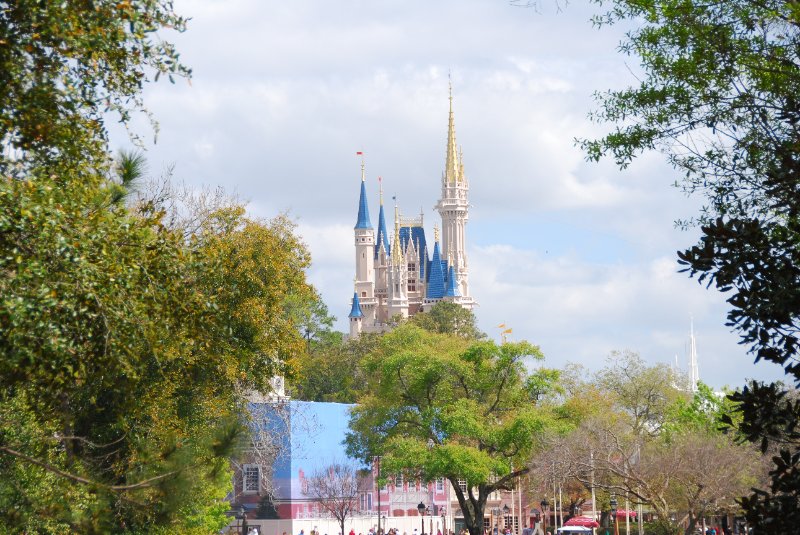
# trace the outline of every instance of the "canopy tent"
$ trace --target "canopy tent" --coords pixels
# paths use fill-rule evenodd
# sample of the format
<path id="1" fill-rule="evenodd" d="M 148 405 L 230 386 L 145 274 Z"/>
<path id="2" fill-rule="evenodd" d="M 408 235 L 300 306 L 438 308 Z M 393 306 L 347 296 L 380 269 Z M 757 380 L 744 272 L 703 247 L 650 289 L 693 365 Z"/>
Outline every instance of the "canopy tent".
<path id="1" fill-rule="evenodd" d="M 591 528 L 596 528 L 601 525 L 594 519 L 589 517 L 579 517 L 581 516 L 571 518 L 564 523 L 564 526 L 579 526 Z"/>
<path id="2" fill-rule="evenodd" d="M 633 510 L 618 509 L 616 515 L 618 518 L 621 517 L 625 518 L 626 517 L 632 518 L 637 516 L 637 512 Z"/>

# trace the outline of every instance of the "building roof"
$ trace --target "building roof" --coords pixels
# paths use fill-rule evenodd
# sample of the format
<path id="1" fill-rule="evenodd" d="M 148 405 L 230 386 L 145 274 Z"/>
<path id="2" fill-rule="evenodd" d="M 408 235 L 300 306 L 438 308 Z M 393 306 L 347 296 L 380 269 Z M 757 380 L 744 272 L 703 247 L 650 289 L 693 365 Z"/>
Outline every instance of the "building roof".
<path id="1" fill-rule="evenodd" d="M 427 253 L 427 244 L 424 229 L 420 226 L 405 226 L 400 228 L 400 239 L 404 251 L 408 248 L 409 240 L 413 243 L 416 248 L 419 257 L 418 266 L 418 271 L 421 280 L 425 280 L 428 262 Z"/>
<path id="2" fill-rule="evenodd" d="M 371 229 L 373 228 L 370 221 L 366 194 L 365 181 L 362 180 L 361 184 L 359 204 L 357 221 L 354 229 Z"/>
<path id="3" fill-rule="evenodd" d="M 441 298 L 445 296 L 445 276 L 443 266 L 440 255 L 439 246 L 439 242 L 437 241 L 434 246 L 433 256 L 431 261 L 426 298 L 433 299 Z"/>
<path id="4" fill-rule="evenodd" d="M 362 318 L 363 314 L 360 306 L 360 302 L 358 297 L 357 292 L 354 292 L 352 303 L 351 311 L 348 317 L 353 318 Z"/>
<path id="5" fill-rule="evenodd" d="M 381 201 L 379 212 L 379 220 L 374 257 L 377 258 L 379 254 L 381 244 L 382 243 L 388 258 L 391 254 L 391 252 L 389 240 L 386 229 L 386 224 L 385 220 L 383 203 Z"/>
<path id="6" fill-rule="evenodd" d="M 445 294 L 446 297 L 460 297 L 461 295 L 459 291 L 454 268 L 452 265 L 449 268 L 448 275 L 447 286 Z"/>

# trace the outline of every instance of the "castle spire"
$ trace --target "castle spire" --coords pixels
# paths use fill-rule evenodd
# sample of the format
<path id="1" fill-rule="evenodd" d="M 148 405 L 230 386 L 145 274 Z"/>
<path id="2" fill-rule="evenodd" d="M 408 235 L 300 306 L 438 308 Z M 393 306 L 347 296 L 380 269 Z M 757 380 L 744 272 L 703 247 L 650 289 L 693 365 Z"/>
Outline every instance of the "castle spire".
<path id="1" fill-rule="evenodd" d="M 373 229 L 370 221 L 367 200 L 365 182 L 365 165 L 363 152 L 357 152 L 357 155 L 360 155 L 362 159 L 361 166 L 361 182 L 359 204 L 357 220 L 355 227 L 355 229 Z"/>
<path id="2" fill-rule="evenodd" d="M 383 200 L 382 179 L 379 175 L 378 179 L 379 183 L 379 196 L 380 202 L 378 227 L 374 257 L 377 259 L 382 245 L 388 255 L 390 255 L 391 251 L 385 219 Z"/>
<path id="3" fill-rule="evenodd" d="M 443 178 L 445 185 L 457 183 L 460 179 L 458 150 L 457 149 L 454 121 L 452 83 L 450 79 L 448 80 L 449 88 L 449 112 L 448 131 L 446 155 L 446 164 Z"/>
<path id="4" fill-rule="evenodd" d="M 401 253 L 402 248 L 400 244 L 400 222 L 399 209 L 397 204 L 395 202 L 395 220 L 394 243 L 392 249 L 392 264 L 396 266 L 401 265 L 403 261 Z"/>

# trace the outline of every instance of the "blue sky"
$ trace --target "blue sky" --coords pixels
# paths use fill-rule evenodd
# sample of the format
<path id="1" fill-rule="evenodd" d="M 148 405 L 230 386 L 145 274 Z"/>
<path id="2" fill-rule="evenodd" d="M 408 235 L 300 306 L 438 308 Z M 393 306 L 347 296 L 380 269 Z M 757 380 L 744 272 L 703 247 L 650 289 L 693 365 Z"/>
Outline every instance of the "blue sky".
<path id="1" fill-rule="evenodd" d="M 352 228 L 355 223 L 360 172 L 356 151 L 365 151 L 373 224 L 377 219 L 377 175 L 383 177 L 387 200 L 396 194 L 402 212 L 408 216 L 424 211 L 428 233 L 432 232 L 445 154 L 448 72 L 452 77 L 458 143 L 462 146 L 472 205 L 467 233 L 472 292 L 479 303 L 476 313 L 482 328 L 496 338 L 500 322 L 513 327 L 515 337 L 541 345 L 548 367 L 577 362 L 592 370 L 603 366 L 610 350 L 635 349 L 649 362 L 674 362 L 676 354 L 684 370 L 690 317 L 694 316 L 701 378 L 713 386 L 740 385 L 745 377 L 779 378 L 779 368 L 753 362 L 724 326 L 725 298 L 678 274 L 674 252 L 693 243 L 698 232 L 676 230 L 673 221 L 695 215 L 703 199 L 689 199 L 672 185 L 678 175 L 665 165 L 663 155 L 647 153 L 622 173 L 611 162 L 587 163 L 573 139 L 600 135 L 610 127 L 589 122 L 593 92 L 635 84 L 637 62 L 616 52 L 624 28 L 594 29 L 589 21 L 594 7 L 573 1 L 560 9 L 545 0 L 535 9 L 514 6 L 502 0 L 372 1 L 177 0 L 176 10 L 191 19 L 188 32 L 176 39 L 183 60 L 195 70 L 192 82 L 160 83 L 146 88 L 146 103 L 161 125 L 156 145 L 142 124 L 152 171 L 157 172 L 173 164 L 176 179 L 193 186 L 223 187 L 247 201 L 251 214 L 266 218 L 288 211 L 311 251 L 314 264 L 308 275 L 345 331 L 354 274 Z M 113 143 L 124 146 L 125 137 L 116 131 Z"/>

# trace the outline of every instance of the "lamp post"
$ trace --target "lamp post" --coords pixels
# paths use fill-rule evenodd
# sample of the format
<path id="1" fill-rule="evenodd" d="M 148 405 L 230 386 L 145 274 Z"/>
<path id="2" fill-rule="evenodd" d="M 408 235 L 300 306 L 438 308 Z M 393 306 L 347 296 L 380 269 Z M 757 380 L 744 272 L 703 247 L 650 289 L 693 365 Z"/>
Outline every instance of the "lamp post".
<path id="1" fill-rule="evenodd" d="M 424 503 L 420 502 L 417 507 L 419 513 L 421 517 L 421 535 L 425 534 L 424 533 L 424 513 L 426 509 L 426 507 Z"/>
<path id="2" fill-rule="evenodd" d="M 543 531 L 545 535 L 547 535 L 547 516 L 546 511 L 549 505 L 547 498 L 544 498 L 540 503 L 541 507 L 543 526 Z"/>
<path id="3" fill-rule="evenodd" d="M 240 506 L 235 516 L 237 520 L 237 531 L 241 534 L 246 527 L 246 512 L 244 506 Z M 242 522 L 240 530 L 240 521 Z"/>
<path id="4" fill-rule="evenodd" d="M 610 501 L 611 512 L 612 520 L 614 527 L 614 531 L 615 535 L 619 534 L 618 528 L 617 517 L 616 519 L 617 513 L 617 507 L 618 503 L 614 495 L 612 495 Z"/>
<path id="5" fill-rule="evenodd" d="M 447 530 L 445 522 L 446 520 L 446 513 L 443 507 L 441 512 L 442 528 L 442 533 L 443 535 L 447 535 Z"/>

